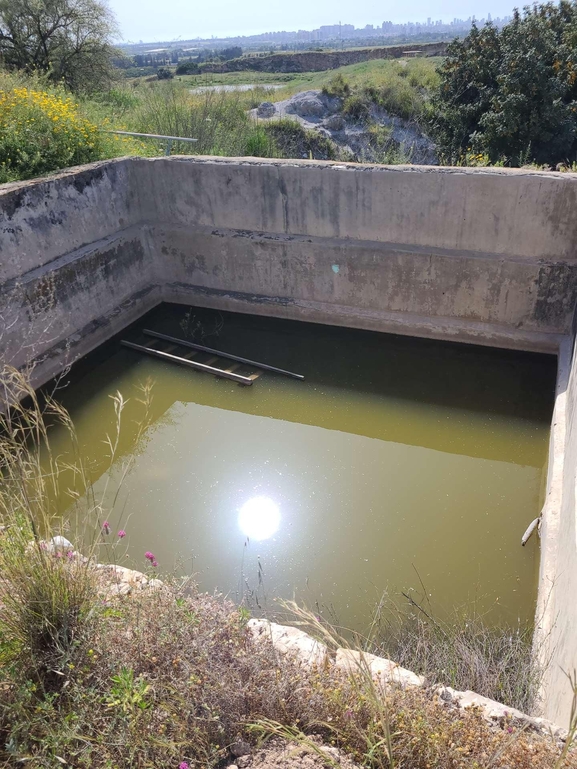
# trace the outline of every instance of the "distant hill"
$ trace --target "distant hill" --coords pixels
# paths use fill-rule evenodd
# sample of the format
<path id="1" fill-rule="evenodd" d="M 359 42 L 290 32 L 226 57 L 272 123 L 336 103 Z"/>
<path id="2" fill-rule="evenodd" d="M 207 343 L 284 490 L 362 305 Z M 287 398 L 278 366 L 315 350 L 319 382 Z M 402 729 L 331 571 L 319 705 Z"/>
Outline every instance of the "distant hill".
<path id="1" fill-rule="evenodd" d="M 430 56 L 444 55 L 447 47 L 447 42 L 438 42 L 419 45 L 406 44 L 401 46 L 391 46 L 379 48 L 356 49 L 340 51 L 325 51 L 286 53 L 280 53 L 264 56 L 247 56 L 220 63 L 209 63 L 202 67 L 202 72 L 221 73 L 243 71 L 253 71 L 277 73 L 292 73 L 322 71 L 329 70 L 374 59 L 391 59 L 403 57 L 407 55 Z"/>

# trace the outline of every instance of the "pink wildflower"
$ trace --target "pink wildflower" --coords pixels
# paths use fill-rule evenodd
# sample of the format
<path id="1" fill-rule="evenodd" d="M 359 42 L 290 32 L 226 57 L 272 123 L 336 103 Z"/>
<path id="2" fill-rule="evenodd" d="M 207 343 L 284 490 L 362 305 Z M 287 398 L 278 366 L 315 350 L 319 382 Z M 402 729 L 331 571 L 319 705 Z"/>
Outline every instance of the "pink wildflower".
<path id="1" fill-rule="evenodd" d="M 155 561 L 155 557 L 153 553 L 149 551 L 148 551 L 146 552 L 145 553 L 145 558 L 151 562 Z"/>
<path id="2" fill-rule="evenodd" d="M 75 554 L 74 551 L 70 550 L 65 554 L 70 561 L 74 559 L 75 558 Z"/>
<path id="3" fill-rule="evenodd" d="M 127 535 L 126 534 L 125 530 L 119 530 L 118 533 L 118 538 L 122 539 L 123 538 Z"/>
<path id="4" fill-rule="evenodd" d="M 39 545 L 39 546 L 42 551 L 46 551 L 48 550 L 48 546 L 46 542 L 42 541 L 41 541 Z"/>
<path id="5" fill-rule="evenodd" d="M 190 769 L 189 764 L 186 762 L 184 761 L 179 764 L 179 769 Z"/>
<path id="6" fill-rule="evenodd" d="M 108 521 L 105 521 L 102 526 L 102 530 L 104 534 L 105 535 L 111 534 L 110 533 L 111 529 L 110 525 Z"/>
<path id="7" fill-rule="evenodd" d="M 62 553 L 63 552 L 57 551 L 53 554 L 55 558 L 62 558 Z"/>
<path id="8" fill-rule="evenodd" d="M 156 560 L 154 560 L 152 561 L 152 565 L 155 569 L 158 565 L 158 564 Z"/>

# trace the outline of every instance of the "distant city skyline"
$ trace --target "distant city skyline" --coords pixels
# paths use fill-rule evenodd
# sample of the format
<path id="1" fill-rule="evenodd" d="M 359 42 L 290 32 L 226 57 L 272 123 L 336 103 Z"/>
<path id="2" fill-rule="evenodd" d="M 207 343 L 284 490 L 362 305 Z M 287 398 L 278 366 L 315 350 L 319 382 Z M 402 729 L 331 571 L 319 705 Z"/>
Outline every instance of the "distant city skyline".
<path id="1" fill-rule="evenodd" d="M 460 2 L 453 0 L 439 0 L 434 9 L 424 0 L 417 0 L 404 6 L 396 3 L 376 3 L 372 0 L 358 0 L 353 5 L 340 1 L 318 0 L 313 4 L 304 0 L 294 0 L 290 3 L 265 3 L 260 0 L 216 0 L 206 5 L 194 5 L 183 0 L 161 5 L 155 0 L 109 0 L 109 5 L 116 15 L 124 42 L 146 42 L 217 38 L 231 38 L 283 31 L 311 30 L 341 23 L 361 28 L 369 24 L 380 27 L 385 20 L 395 24 L 424 23 L 429 18 L 449 24 L 454 18 L 463 19 L 473 16 L 478 18 L 510 16 L 515 5 L 508 0 L 467 0 Z"/>

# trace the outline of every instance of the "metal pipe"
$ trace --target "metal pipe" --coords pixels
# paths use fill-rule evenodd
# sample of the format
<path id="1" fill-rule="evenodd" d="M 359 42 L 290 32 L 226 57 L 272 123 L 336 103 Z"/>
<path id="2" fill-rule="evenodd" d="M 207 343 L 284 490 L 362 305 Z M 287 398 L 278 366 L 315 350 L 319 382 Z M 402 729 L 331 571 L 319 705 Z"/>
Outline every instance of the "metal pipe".
<path id="1" fill-rule="evenodd" d="M 221 351 L 201 345 L 147 329 L 143 329 L 143 333 L 149 336 L 171 342 L 197 350 L 204 352 L 210 353 L 242 363 L 249 365 L 253 365 L 259 368 L 300 380 L 305 380 L 303 375 L 288 371 L 266 364 Z"/>
<path id="2" fill-rule="evenodd" d="M 178 141 L 189 142 L 196 142 L 199 140 L 197 138 L 169 136 L 165 135 L 160 135 L 141 133 L 126 131 L 112 130 L 107 132 L 115 134 L 140 137 L 151 138 L 162 140 Z"/>
<path id="3" fill-rule="evenodd" d="M 158 350 L 130 342 L 125 340 L 121 340 L 121 345 L 152 356 L 175 363 L 208 373 L 237 382 L 246 386 L 253 385 L 253 380 L 247 377 L 229 372 L 200 363 L 183 358 Z"/>

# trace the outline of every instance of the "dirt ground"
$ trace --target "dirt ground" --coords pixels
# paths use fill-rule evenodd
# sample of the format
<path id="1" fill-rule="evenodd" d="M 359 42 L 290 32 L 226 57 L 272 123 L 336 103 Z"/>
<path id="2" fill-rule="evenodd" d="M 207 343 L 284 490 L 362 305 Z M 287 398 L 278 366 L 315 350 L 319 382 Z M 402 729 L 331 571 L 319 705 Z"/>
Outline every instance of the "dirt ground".
<path id="1" fill-rule="evenodd" d="M 360 769 L 360 767 L 345 756 L 335 747 L 324 745 L 320 739 L 310 738 L 310 745 L 301 745 L 276 738 L 268 741 L 260 748 L 255 750 L 250 754 L 241 756 L 228 766 L 228 769 L 317 769 L 329 767 L 338 767 L 342 769 Z"/>

